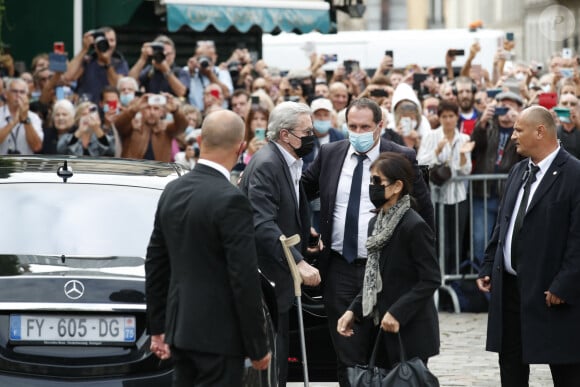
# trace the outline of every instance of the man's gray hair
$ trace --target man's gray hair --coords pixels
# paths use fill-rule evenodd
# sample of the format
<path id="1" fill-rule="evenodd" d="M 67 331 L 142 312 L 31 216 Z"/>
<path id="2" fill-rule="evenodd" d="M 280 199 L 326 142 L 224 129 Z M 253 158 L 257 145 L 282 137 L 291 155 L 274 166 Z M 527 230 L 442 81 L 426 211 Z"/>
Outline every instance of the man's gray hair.
<path id="1" fill-rule="evenodd" d="M 137 82 L 134 78 L 127 76 L 126 76 L 119 78 L 119 79 L 116 86 L 118 91 L 120 91 L 122 82 L 123 83 L 127 83 L 126 82 L 130 83 L 135 91 L 137 91 L 139 88 Z"/>
<path id="2" fill-rule="evenodd" d="M 9 89 L 13 83 L 22 83 L 26 88 L 27 93 L 30 91 L 28 85 L 27 81 L 21 78 L 10 78 L 6 86 L 6 89 Z"/>
<path id="3" fill-rule="evenodd" d="M 297 127 L 300 117 L 305 114 L 310 116 L 311 112 L 309 106 L 305 104 L 288 101 L 279 104 L 274 108 L 270 114 L 268 122 L 268 138 L 271 140 L 278 140 L 280 131 L 282 129 L 294 129 Z"/>

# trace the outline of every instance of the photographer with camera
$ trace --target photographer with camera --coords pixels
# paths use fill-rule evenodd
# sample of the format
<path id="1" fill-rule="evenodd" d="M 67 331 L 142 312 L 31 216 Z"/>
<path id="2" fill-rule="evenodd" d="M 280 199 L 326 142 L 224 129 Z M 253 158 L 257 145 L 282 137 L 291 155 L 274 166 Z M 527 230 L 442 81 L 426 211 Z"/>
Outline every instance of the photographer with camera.
<path id="1" fill-rule="evenodd" d="M 40 118 L 34 113 L 29 111 L 28 84 L 20 78 L 16 78 L 9 82 L 6 89 L 6 103 L 0 110 L 0 155 L 9 154 L 32 154 L 41 150 L 44 135 Z"/>
<path id="2" fill-rule="evenodd" d="M 129 76 L 137 80 L 147 93 L 170 93 L 180 98 L 187 96 L 188 78 L 187 72 L 176 66 L 174 62 L 176 55 L 175 45 L 172 39 L 164 35 L 160 35 L 152 42 L 148 42 L 143 44 L 140 57 L 129 72 Z"/>
<path id="3" fill-rule="evenodd" d="M 204 97 L 204 91 L 208 85 L 213 83 L 218 85 L 221 89 L 224 101 L 222 107 L 227 109 L 227 101 L 233 92 L 233 85 L 231 76 L 229 71 L 216 66 L 217 56 L 214 43 L 210 41 L 198 42 L 194 56 L 189 59 L 186 68 L 189 73 L 189 96 L 188 94 L 189 103 L 204 111 L 205 107 L 203 99 Z"/>
<path id="4" fill-rule="evenodd" d="M 142 159 L 170 162 L 172 158 L 172 139 L 184 132 L 188 124 L 188 120 L 181 110 L 179 100 L 170 93 L 154 94 L 147 93 L 142 96 L 133 100 L 126 109 L 116 116 L 114 123 L 122 141 L 122 152 L 121 157 L 125 158 Z M 141 113 L 141 124 L 138 128 L 133 125 L 133 118 Z M 169 122 L 164 119 L 167 113 L 172 113 L 173 121 Z"/>
<path id="5" fill-rule="evenodd" d="M 121 54 L 116 51 L 116 33 L 111 27 L 103 27 L 99 29 L 86 32 L 83 37 L 82 49 L 69 63 L 63 78 L 69 81 L 78 81 L 77 86 L 76 93 L 82 97 L 84 93 L 93 103 L 98 103 L 102 89 L 108 85 L 116 86 L 118 79 L 123 75 L 127 75 L 129 70 L 127 62 Z"/>

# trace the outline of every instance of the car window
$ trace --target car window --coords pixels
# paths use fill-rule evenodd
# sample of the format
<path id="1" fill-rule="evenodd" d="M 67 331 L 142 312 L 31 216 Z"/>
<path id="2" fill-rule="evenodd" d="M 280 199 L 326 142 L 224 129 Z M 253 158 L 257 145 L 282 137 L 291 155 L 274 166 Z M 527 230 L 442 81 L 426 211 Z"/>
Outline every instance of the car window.
<path id="1" fill-rule="evenodd" d="M 125 186 L 59 183 L 51 184 L 6 184 L 1 187 L 0 200 L 0 215 L 3 225 L 3 230 L 0 234 L 0 254 L 54 255 L 103 257 L 108 256 L 145 257 L 147 245 L 153 227 L 154 215 L 161 190 Z"/>

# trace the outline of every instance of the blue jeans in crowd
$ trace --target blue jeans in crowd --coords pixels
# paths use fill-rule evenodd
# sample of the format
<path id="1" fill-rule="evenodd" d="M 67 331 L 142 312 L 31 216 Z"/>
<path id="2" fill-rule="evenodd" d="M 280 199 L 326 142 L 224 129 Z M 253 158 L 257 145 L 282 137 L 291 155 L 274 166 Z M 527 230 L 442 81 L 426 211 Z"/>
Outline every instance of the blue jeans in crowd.
<path id="1" fill-rule="evenodd" d="M 499 199 L 496 197 L 491 197 L 487 199 L 487 208 L 485 213 L 484 210 L 484 199 L 473 197 L 473 209 L 472 213 L 473 223 L 473 254 L 475 262 L 479 265 L 482 263 L 486 246 L 486 240 L 489 242 L 497 216 Z M 487 231 L 484 230 L 486 216 L 487 218 Z"/>

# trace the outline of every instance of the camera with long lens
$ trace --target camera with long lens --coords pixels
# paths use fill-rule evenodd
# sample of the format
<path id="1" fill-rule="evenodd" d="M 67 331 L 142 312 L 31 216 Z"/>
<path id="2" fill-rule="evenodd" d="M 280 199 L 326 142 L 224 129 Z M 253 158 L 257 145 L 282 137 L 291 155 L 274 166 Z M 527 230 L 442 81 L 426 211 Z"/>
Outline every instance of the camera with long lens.
<path id="1" fill-rule="evenodd" d="M 94 45 L 97 51 L 102 52 L 106 52 L 110 47 L 109 43 L 106 37 L 104 32 L 100 30 L 92 30 L 91 33 L 93 37 L 94 41 Z"/>
<path id="2" fill-rule="evenodd" d="M 160 63 L 164 61 L 166 57 L 164 52 L 165 48 L 164 44 L 159 42 L 153 42 L 149 44 L 151 48 L 153 53 L 151 57 L 156 63 Z"/>
<path id="3" fill-rule="evenodd" d="M 200 56 L 198 60 L 198 62 L 201 68 L 205 69 L 209 67 L 211 63 L 211 59 L 209 57 L 205 56 Z"/>

